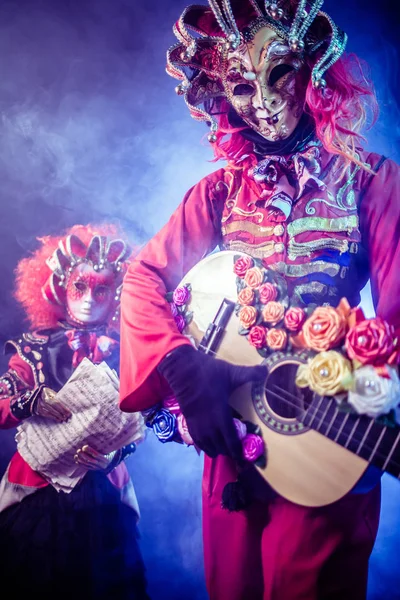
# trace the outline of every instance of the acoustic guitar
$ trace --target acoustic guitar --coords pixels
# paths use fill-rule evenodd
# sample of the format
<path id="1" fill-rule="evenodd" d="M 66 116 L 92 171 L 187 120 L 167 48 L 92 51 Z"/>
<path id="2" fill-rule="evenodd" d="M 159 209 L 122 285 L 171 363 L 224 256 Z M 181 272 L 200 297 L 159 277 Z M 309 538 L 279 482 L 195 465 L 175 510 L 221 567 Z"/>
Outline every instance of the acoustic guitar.
<path id="1" fill-rule="evenodd" d="M 307 390 L 301 390 L 293 385 L 298 367 L 309 359 L 309 352 L 304 350 L 276 351 L 264 358 L 249 343 L 245 336 L 239 334 L 240 325 L 235 309 L 237 298 L 237 281 L 233 269 L 235 259 L 243 253 L 230 251 L 222 251 L 208 256 L 192 268 L 183 279 L 180 286 L 190 284 L 191 293 L 186 309 L 191 313 L 191 319 L 185 330 L 199 350 L 238 365 L 250 365 L 265 364 L 268 369 L 266 384 L 247 384 L 237 389 L 231 399 L 231 405 L 243 420 L 258 426 L 266 446 L 266 459 L 263 465 L 255 467 L 275 491 L 292 502 L 312 507 L 327 505 L 341 498 L 352 489 L 370 464 L 400 479 L 400 427 L 392 424 L 388 425 L 367 416 L 344 412 L 333 397 L 321 397 Z"/>

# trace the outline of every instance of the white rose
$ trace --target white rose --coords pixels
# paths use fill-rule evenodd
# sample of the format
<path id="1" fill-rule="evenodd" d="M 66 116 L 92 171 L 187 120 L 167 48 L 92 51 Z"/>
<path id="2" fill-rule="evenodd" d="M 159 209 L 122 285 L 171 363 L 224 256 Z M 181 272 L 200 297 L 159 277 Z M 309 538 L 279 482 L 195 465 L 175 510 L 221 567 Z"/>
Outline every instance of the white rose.
<path id="1" fill-rule="evenodd" d="M 373 366 L 369 365 L 355 370 L 353 373 L 354 381 L 353 389 L 349 391 L 348 400 L 349 404 L 360 414 L 365 414 L 371 417 L 375 418 L 381 415 L 389 413 L 391 409 L 395 409 L 398 405 L 400 401 L 400 382 L 396 370 L 386 364 L 385 368 L 389 376 L 389 378 L 379 376 Z"/>

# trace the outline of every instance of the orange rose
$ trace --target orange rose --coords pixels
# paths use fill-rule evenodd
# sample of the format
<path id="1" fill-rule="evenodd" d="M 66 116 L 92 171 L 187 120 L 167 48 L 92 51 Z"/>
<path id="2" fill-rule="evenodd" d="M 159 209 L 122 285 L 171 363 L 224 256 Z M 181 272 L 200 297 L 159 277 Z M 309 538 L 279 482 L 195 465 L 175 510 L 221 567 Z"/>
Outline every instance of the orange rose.
<path id="1" fill-rule="evenodd" d="M 249 329 L 255 323 L 257 316 L 257 309 L 252 306 L 245 306 L 241 308 L 238 315 L 241 326 L 245 329 Z"/>
<path id="2" fill-rule="evenodd" d="M 244 279 L 247 285 L 252 288 L 258 288 L 263 281 L 263 273 L 260 268 L 256 267 L 251 267 L 246 273 Z"/>
<path id="3" fill-rule="evenodd" d="M 239 292 L 238 297 L 238 303 L 242 305 L 250 305 L 253 303 L 255 294 L 254 293 L 253 289 L 249 287 L 245 287 Z"/>
<path id="4" fill-rule="evenodd" d="M 262 312 L 262 315 L 265 322 L 275 326 L 279 321 L 281 321 L 284 315 L 284 309 L 283 305 L 278 302 L 272 301 L 266 304 Z"/>
<path id="5" fill-rule="evenodd" d="M 266 337 L 266 341 L 269 348 L 273 350 L 280 350 L 286 347 L 287 341 L 287 333 L 284 331 L 286 330 L 273 328 L 267 331 Z"/>
<path id="6" fill-rule="evenodd" d="M 305 343 L 308 347 L 318 352 L 326 351 L 338 345 L 340 341 L 344 338 L 346 331 L 346 319 L 332 307 L 326 306 L 322 307 L 317 307 L 310 317 L 305 322 L 302 331 Z"/>

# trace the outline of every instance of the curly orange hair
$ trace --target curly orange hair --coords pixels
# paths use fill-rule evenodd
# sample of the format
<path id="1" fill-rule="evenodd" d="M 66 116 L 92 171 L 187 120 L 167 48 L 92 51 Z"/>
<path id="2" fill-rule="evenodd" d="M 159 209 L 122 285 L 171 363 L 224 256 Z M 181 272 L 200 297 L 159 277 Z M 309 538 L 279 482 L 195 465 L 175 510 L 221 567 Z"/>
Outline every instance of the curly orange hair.
<path id="1" fill-rule="evenodd" d="M 89 224 L 87 225 L 75 225 L 66 231 L 60 236 L 48 236 L 37 238 L 41 245 L 31 256 L 21 259 L 15 270 L 16 280 L 14 296 L 23 307 L 32 328 L 37 329 L 47 329 L 56 327 L 59 321 L 65 318 L 66 312 L 64 307 L 49 303 L 42 294 L 42 288 L 48 279 L 51 272 L 46 262 L 56 249 L 60 241 L 71 235 L 77 235 L 87 246 L 94 235 L 105 236 L 110 239 L 122 239 L 127 242 L 127 237 L 118 225 L 112 224 Z M 119 329 L 119 319 L 111 322 L 112 313 L 110 315 L 110 321 L 107 325 L 115 329 Z M 125 270 L 128 263 L 124 262 Z"/>

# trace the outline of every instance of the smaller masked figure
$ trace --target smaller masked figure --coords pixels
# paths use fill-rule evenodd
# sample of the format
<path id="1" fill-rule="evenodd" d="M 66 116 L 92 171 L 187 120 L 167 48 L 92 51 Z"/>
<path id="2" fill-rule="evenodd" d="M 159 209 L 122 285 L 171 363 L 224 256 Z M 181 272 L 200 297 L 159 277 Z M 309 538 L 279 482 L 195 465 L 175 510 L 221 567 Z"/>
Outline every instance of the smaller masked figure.
<path id="1" fill-rule="evenodd" d="M 75 459 L 88 472 L 71 492 L 57 491 L 40 473 L 33 470 L 16 451 L 0 484 L 0 545 L 2 582 L 9 581 L 15 597 L 35 593 L 42 598 L 129 599 L 147 599 L 144 567 L 137 539 L 138 506 L 133 486 L 123 459 L 136 449 L 135 443 L 104 455 L 84 442 L 76 448 Z M 73 226 L 64 237 L 45 237 L 40 239 L 41 247 L 30 257 L 21 260 L 17 267 L 16 298 L 22 305 L 32 326 L 31 330 L 6 343 L 6 352 L 11 354 L 8 371 L 0 378 L 0 427 L 5 428 L 17 427 L 25 420 L 38 415 L 61 423 L 72 416 L 68 406 L 59 401 L 56 395 L 85 357 L 97 365 L 105 360 L 112 369 L 119 370 L 119 307 L 122 282 L 131 250 L 114 225 L 82 226 Z M 137 442 L 145 438 L 141 424 L 138 428 Z"/>

